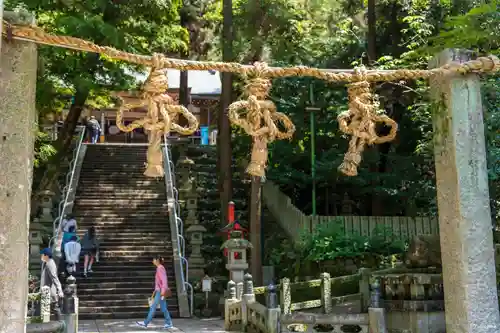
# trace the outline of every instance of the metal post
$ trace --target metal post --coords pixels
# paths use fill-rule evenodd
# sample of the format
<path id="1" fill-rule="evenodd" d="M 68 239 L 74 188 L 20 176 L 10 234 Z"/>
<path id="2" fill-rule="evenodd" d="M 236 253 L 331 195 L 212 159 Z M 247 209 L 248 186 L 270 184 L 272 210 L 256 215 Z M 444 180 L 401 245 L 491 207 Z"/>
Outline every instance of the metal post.
<path id="1" fill-rule="evenodd" d="M 63 312 L 63 316 L 65 324 L 65 329 L 64 333 L 78 333 L 78 302 L 76 292 L 76 280 L 73 276 L 69 276 L 67 280 L 67 286 L 64 292 Z"/>

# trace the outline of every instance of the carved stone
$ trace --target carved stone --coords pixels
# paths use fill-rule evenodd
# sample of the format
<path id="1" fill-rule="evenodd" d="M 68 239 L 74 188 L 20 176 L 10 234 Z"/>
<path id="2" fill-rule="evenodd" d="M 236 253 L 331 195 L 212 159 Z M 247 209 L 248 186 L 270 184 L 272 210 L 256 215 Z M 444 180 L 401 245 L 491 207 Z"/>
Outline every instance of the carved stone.
<path id="1" fill-rule="evenodd" d="M 408 268 L 417 268 L 438 267 L 442 267 L 441 258 L 441 254 L 440 239 L 439 235 L 418 235 L 411 240 L 410 245 L 408 251 L 406 255 L 405 264 Z"/>

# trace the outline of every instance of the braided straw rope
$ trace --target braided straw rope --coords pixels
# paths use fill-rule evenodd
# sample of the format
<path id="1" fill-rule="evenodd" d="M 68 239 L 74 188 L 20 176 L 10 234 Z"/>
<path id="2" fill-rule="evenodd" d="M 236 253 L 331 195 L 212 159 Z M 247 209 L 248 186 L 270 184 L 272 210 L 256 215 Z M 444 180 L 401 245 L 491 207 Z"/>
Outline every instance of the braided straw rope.
<path id="1" fill-rule="evenodd" d="M 134 99 L 130 99 L 121 96 L 123 104 L 117 113 L 116 119 L 117 127 L 124 132 L 130 132 L 138 128 L 142 127 L 147 131 L 149 144 L 147 152 L 147 165 L 144 174 L 149 177 L 161 177 L 164 175 L 163 162 L 163 156 L 161 150 L 161 140 L 164 135 L 168 135 L 169 131 L 174 131 L 184 135 L 192 134 L 198 127 L 198 119 L 182 105 L 174 105 L 173 99 L 165 93 L 168 88 L 168 82 L 165 71 L 158 67 L 160 56 L 154 55 L 156 66 L 152 67 L 150 74 L 144 84 L 140 100 Z M 136 120 L 125 127 L 123 119 L 124 112 L 136 108 L 145 106 L 149 109 L 146 118 Z M 179 114 L 183 115 L 188 120 L 188 127 L 182 127 L 176 123 Z M 164 120 L 159 120 L 160 115 Z"/>
<path id="2" fill-rule="evenodd" d="M 258 176 L 264 175 L 267 158 L 267 144 L 276 139 L 290 138 L 294 132 L 294 125 L 286 116 L 276 111 L 276 107 L 272 102 L 265 100 L 270 87 L 270 79 L 280 77 L 307 76 L 331 82 L 349 82 L 349 111 L 338 116 L 340 130 L 352 136 L 347 153 L 339 170 L 347 175 L 356 176 L 362 152 L 367 144 L 388 142 L 396 136 L 397 124 L 386 115 L 377 115 L 370 91 L 369 82 L 426 79 L 437 75 L 456 74 L 465 74 L 473 72 L 500 72 L 500 60 L 494 56 L 483 57 L 463 63 L 451 63 L 438 68 L 427 70 L 416 70 L 400 69 L 388 72 L 358 70 L 353 73 L 336 73 L 310 67 L 298 66 L 282 68 L 274 67 L 267 67 L 263 64 L 258 63 L 252 66 L 235 63 L 215 62 L 201 62 L 167 58 L 158 54 L 151 56 L 132 54 L 109 47 L 101 46 L 75 37 L 54 35 L 47 33 L 38 27 L 13 25 L 3 20 L 4 34 L 37 43 L 102 54 L 114 59 L 152 67 L 149 83 L 146 87 L 144 98 L 148 101 L 126 103 L 126 108 L 148 105 L 149 109 L 147 118 L 135 122 L 128 126 L 124 126 L 122 120 L 123 110 L 117 114 L 117 124 L 121 130 L 130 131 L 141 126 L 150 131 L 150 146 L 148 150 L 148 175 L 155 176 L 163 175 L 160 149 L 161 137 L 160 133 L 168 133 L 171 129 L 183 134 L 193 133 L 197 125 L 196 118 L 183 107 L 172 105 L 172 100 L 154 87 L 153 79 L 164 82 L 162 87 L 166 89 L 166 77 L 162 78 L 160 69 L 171 68 L 183 71 L 192 70 L 216 70 L 220 72 L 228 72 L 237 73 L 247 77 L 250 73 L 256 75 L 247 88 L 248 100 L 235 102 L 229 107 L 229 116 L 232 123 L 243 128 L 253 139 L 252 161 L 247 169 L 248 173 Z M 375 131 L 376 123 L 383 123 L 391 127 L 390 133 L 384 137 L 378 137 Z M 180 113 L 188 118 L 190 126 L 185 129 L 171 121 Z M 273 122 L 280 119 L 287 131 L 281 133 Z M 238 112 L 246 108 L 248 112 L 246 119 L 240 118 Z M 158 122 L 158 112 L 163 116 L 163 122 Z M 152 89 L 152 93 L 146 89 Z"/>
<path id="3" fill-rule="evenodd" d="M 349 110 L 340 114 L 338 117 L 339 127 L 342 132 L 352 136 L 349 144 L 349 148 L 344 158 L 344 162 L 337 168 L 344 174 L 350 176 L 357 176 L 357 168 L 361 160 L 361 155 L 366 145 L 386 143 L 393 140 L 397 133 L 397 123 L 386 115 L 381 114 L 377 114 L 377 104 L 373 102 L 374 97 L 371 92 L 369 82 L 365 81 L 366 71 L 363 67 L 356 70 L 360 82 L 353 83 L 348 85 L 349 105 Z M 376 130 L 377 123 L 382 123 L 390 127 L 390 131 L 388 135 L 381 137 L 377 135 Z"/>
<path id="4" fill-rule="evenodd" d="M 271 101 L 266 99 L 269 93 L 271 86 L 271 82 L 268 76 L 268 68 L 266 64 L 257 62 L 254 65 L 255 70 L 247 72 L 246 78 L 249 82 L 245 88 L 245 92 L 248 97 L 247 100 L 238 101 L 231 104 L 228 109 L 228 116 L 232 124 L 241 127 L 248 135 L 252 136 L 253 142 L 251 160 L 246 170 L 248 174 L 261 177 L 265 175 L 265 170 L 268 158 L 268 144 L 277 139 L 290 139 L 293 135 L 295 131 L 295 127 L 291 120 L 284 114 L 277 111 L 275 104 Z M 275 122 L 281 122 L 286 131 L 282 133 L 278 128 Z M 246 109 L 246 117 L 239 113 Z"/>
<path id="5" fill-rule="evenodd" d="M 37 43 L 89 52 L 104 54 L 111 58 L 151 67 L 177 69 L 182 71 L 191 70 L 213 70 L 243 74 L 253 70 L 251 66 L 236 63 L 216 62 L 202 62 L 167 58 L 162 55 L 157 59 L 153 56 L 146 56 L 129 53 L 105 46 L 100 46 L 85 40 L 68 36 L 52 35 L 37 27 L 29 26 L 12 25 L 3 20 L 4 27 L 3 31 L 4 35 L 10 35 Z M 383 72 L 371 71 L 366 74 L 365 80 L 369 82 L 406 80 L 424 78 L 428 78 L 437 74 L 457 73 L 464 74 L 472 72 L 491 72 L 500 71 L 500 60 L 494 56 L 488 56 L 462 63 L 454 63 L 430 70 L 415 70 L 401 69 L 390 72 Z M 356 82 L 360 79 L 357 74 L 324 72 L 320 69 L 300 66 L 282 68 L 274 67 L 266 69 L 268 78 L 299 76 L 313 77 L 332 82 Z"/>

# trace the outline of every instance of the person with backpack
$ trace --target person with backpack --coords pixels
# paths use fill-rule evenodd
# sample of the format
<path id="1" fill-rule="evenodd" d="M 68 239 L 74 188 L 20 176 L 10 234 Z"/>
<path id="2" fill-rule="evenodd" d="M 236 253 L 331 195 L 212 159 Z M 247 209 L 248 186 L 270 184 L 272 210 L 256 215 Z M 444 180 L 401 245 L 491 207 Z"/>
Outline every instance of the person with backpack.
<path id="1" fill-rule="evenodd" d="M 91 139 L 91 143 L 94 144 L 98 142 L 101 131 L 101 128 L 99 123 L 94 116 L 91 116 L 89 120 L 87 122 L 87 130 L 89 131 Z"/>

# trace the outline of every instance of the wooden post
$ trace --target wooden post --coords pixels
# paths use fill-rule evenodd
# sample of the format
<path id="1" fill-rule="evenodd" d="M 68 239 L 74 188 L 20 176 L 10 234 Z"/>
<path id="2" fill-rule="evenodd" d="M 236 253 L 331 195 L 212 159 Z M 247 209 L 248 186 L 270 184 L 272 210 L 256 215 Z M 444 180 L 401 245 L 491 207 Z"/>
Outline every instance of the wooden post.
<path id="1" fill-rule="evenodd" d="M 261 223 L 261 190 L 262 192 L 261 183 L 261 177 L 252 176 L 251 179 L 250 210 L 250 241 L 252 245 L 250 267 L 256 285 L 262 285 L 262 246 Z"/>
<path id="2" fill-rule="evenodd" d="M 328 314 L 332 312 L 332 302 L 331 287 L 331 283 L 330 274 L 328 273 L 321 273 L 320 277 L 321 281 L 321 300 L 323 311 L 323 313 Z"/>
<path id="3" fill-rule="evenodd" d="M 28 295 L 28 253 L 29 249 L 28 236 L 31 197 L 34 144 L 36 129 L 36 110 L 35 105 L 37 58 L 37 49 L 34 43 L 14 40 L 10 41 L 3 40 L 0 58 L 0 109 L 1 113 L 0 130 L 0 267 L 0 281 L 0 332 L 25 332 Z M 34 17 L 27 13 L 15 13 L 6 11 L 3 18 L 11 24 L 30 25 L 34 24 Z"/>
<path id="4" fill-rule="evenodd" d="M 437 195 L 439 212 L 439 220 L 446 314 L 446 332 L 464 332 L 487 333 L 500 331 L 500 322 L 496 282 L 488 186 L 483 118 L 479 78 L 476 73 L 466 75 L 446 75 L 434 77 L 431 81 L 431 92 L 433 93 L 434 137 Z M 446 50 L 434 58 L 430 65 L 432 68 L 453 62 L 463 62 L 471 59 L 470 52 L 459 50 Z"/>
<path id="5" fill-rule="evenodd" d="M 225 71 L 222 75 L 222 87 L 220 105 L 221 109 L 218 118 L 218 126 L 217 149 L 218 154 L 217 167 L 219 171 L 219 184 L 221 208 L 220 214 L 221 218 L 221 223 L 224 227 L 227 223 L 228 202 L 232 199 L 232 158 L 231 135 L 231 128 L 227 112 L 227 110 L 232 100 L 232 74 Z M 232 43 L 233 45 L 232 10 L 232 0 L 223 0 L 223 61 L 228 62 L 233 61 Z"/>
<path id="6" fill-rule="evenodd" d="M 280 288 L 280 299 L 281 313 L 284 314 L 291 314 L 291 290 L 290 279 L 286 278 L 282 278 L 284 279 L 281 279 Z"/>

